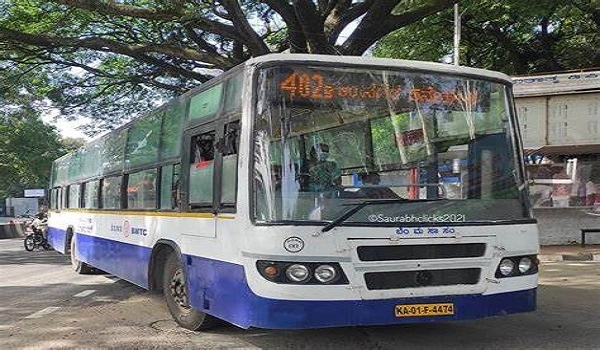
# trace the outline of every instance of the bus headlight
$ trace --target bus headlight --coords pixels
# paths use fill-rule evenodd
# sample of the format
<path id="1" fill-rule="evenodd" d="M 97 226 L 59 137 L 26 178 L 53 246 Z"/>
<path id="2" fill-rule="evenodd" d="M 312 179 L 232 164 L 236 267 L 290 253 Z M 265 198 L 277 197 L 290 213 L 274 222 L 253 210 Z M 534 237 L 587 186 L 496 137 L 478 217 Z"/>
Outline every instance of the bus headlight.
<path id="1" fill-rule="evenodd" d="M 310 273 L 307 267 L 303 265 L 299 264 L 294 264 L 289 266 L 286 270 L 286 275 L 291 281 L 298 282 L 303 282 L 307 280 L 310 276 Z"/>
<path id="2" fill-rule="evenodd" d="M 349 284 L 348 280 L 338 262 L 302 262 L 302 263 L 287 261 L 280 261 L 258 260 L 255 264 L 259 274 L 264 278 L 272 282 L 280 284 L 324 285 L 334 285 Z"/>
<path id="3" fill-rule="evenodd" d="M 518 269 L 521 274 L 525 274 L 526 273 L 532 268 L 533 264 L 532 260 L 528 257 L 522 257 L 519 261 Z"/>
<path id="4" fill-rule="evenodd" d="M 522 256 L 506 257 L 501 260 L 497 268 L 495 275 L 496 278 L 516 277 L 520 276 L 536 274 L 538 271 L 538 266 L 539 262 L 535 255 L 530 255 L 526 256 Z"/>
<path id="5" fill-rule="evenodd" d="M 509 259 L 504 259 L 500 262 L 499 269 L 500 273 L 504 276 L 509 276 L 513 273 L 514 269 L 515 266 L 513 261 Z"/>
<path id="6" fill-rule="evenodd" d="M 335 280 L 337 276 L 337 274 L 336 270 L 333 266 L 327 265 L 319 265 L 315 270 L 315 271 L 314 275 L 317 280 L 323 283 L 329 283 Z"/>

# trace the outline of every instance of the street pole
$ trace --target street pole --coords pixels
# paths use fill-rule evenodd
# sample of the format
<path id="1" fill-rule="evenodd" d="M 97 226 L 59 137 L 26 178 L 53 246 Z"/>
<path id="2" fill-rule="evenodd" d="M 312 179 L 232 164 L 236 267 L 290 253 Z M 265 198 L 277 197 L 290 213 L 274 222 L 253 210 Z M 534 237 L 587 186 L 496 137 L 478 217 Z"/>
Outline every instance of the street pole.
<path id="1" fill-rule="evenodd" d="M 459 4 L 457 3 L 455 4 L 454 5 L 454 50 L 453 61 L 454 65 L 458 65 L 460 64 L 459 57 L 460 39 L 461 31 L 461 17 L 459 11 Z"/>

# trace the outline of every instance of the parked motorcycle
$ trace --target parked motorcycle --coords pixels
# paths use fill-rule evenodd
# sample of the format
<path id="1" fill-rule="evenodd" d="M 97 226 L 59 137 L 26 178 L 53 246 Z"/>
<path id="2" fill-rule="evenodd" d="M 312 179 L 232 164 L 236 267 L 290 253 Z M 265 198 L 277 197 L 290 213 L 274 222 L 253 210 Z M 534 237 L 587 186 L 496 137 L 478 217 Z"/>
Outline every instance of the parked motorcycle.
<path id="1" fill-rule="evenodd" d="M 28 230 L 27 235 L 24 240 L 24 246 L 27 251 L 31 251 L 42 248 L 46 250 L 52 249 L 48 242 L 45 234 L 47 229 L 47 217 L 42 214 L 38 214 L 28 226 Z"/>

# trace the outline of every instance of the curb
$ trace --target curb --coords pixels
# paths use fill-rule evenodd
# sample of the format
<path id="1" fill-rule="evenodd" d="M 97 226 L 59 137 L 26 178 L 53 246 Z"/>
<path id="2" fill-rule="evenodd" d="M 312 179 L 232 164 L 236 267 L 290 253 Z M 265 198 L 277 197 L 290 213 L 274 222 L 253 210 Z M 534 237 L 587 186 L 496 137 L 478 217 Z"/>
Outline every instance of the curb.
<path id="1" fill-rule="evenodd" d="M 587 254 L 542 254 L 538 255 L 538 259 L 543 262 L 567 261 L 600 261 L 600 254 L 596 253 L 589 253 Z"/>
<path id="2" fill-rule="evenodd" d="M 5 224 L 0 224 L 0 239 L 15 238 L 24 236 L 24 224 L 20 223 L 7 223 Z"/>

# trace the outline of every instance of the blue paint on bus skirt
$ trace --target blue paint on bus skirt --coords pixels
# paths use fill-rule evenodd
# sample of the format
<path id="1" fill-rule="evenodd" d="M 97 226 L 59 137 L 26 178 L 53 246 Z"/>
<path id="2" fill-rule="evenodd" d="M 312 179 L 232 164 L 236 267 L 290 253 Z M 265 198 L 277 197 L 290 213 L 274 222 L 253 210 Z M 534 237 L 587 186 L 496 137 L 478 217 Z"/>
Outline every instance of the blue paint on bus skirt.
<path id="1" fill-rule="evenodd" d="M 536 288 L 520 291 L 489 295 L 476 294 L 410 298 L 398 298 L 378 300 L 340 300 L 336 301 L 294 300 L 284 300 L 265 298 L 254 294 L 248 286 L 243 266 L 217 260 L 188 255 L 183 255 L 182 262 L 186 264 L 191 303 L 193 307 L 237 325 L 244 328 L 255 327 L 273 329 L 294 329 L 368 325 L 384 325 L 427 322 L 443 322 L 453 320 L 465 320 L 532 311 L 536 308 Z M 148 270 L 151 253 L 151 248 L 134 245 L 102 238 L 78 234 L 76 243 L 81 257 L 92 265 L 145 288 L 148 288 Z M 454 315 L 443 316 L 395 317 L 395 306 L 401 304 L 431 304 L 434 303 L 454 303 Z M 60 243 L 60 232 L 55 229 L 56 240 Z M 311 285 L 299 285 L 298 288 L 311 288 Z M 273 288 L 277 288 L 278 284 L 273 284 Z"/>
<path id="2" fill-rule="evenodd" d="M 148 288 L 148 270 L 151 253 L 151 248 L 136 245 L 98 237 L 78 233 L 75 235 L 76 243 L 76 247 L 80 260 L 84 261 L 94 267 L 112 274 L 144 288 Z M 66 239 L 66 231 L 54 228 L 50 228 L 48 237 L 54 249 L 57 250 L 56 247 L 64 246 Z"/>
<path id="3" fill-rule="evenodd" d="M 63 254 L 67 253 L 66 252 L 66 231 L 51 227 L 48 228 L 47 238 L 49 243 L 53 248 L 55 250 Z"/>
<path id="4" fill-rule="evenodd" d="M 378 300 L 345 300 L 333 301 L 283 300 L 264 298 L 255 294 L 249 289 L 242 266 L 188 255 L 187 260 L 191 294 L 191 303 L 196 308 L 245 328 L 254 327 L 273 329 L 293 329 L 367 325 L 383 325 L 475 319 L 531 311 L 535 310 L 536 300 L 536 289 L 483 296 L 479 294 L 408 298 L 398 298 Z M 402 304 L 430 304 L 432 303 L 453 303 L 455 315 L 445 316 L 395 317 L 395 306 Z M 311 285 L 299 285 L 298 288 L 311 288 Z M 277 288 L 277 284 L 273 284 L 273 288 Z"/>

